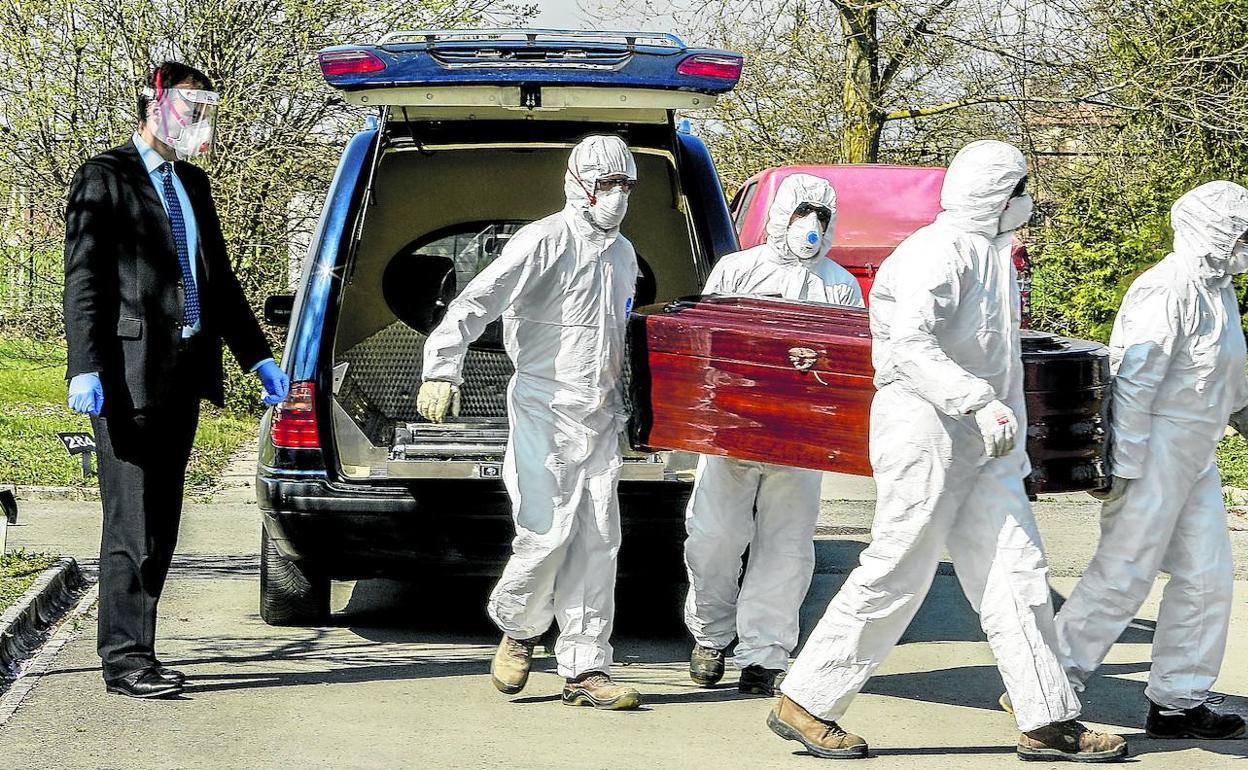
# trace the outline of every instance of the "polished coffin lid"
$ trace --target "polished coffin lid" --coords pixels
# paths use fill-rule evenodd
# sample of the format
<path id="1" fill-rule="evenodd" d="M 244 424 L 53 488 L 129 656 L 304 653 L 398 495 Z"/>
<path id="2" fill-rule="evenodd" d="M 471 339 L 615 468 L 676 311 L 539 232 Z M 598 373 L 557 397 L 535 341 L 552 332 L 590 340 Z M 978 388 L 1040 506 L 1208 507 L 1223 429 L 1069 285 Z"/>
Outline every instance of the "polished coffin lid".
<path id="1" fill-rule="evenodd" d="M 874 392 L 867 311 L 854 308 L 753 297 L 694 297 L 639 309 L 629 322 L 632 365 L 630 438 L 636 448 L 674 449 L 861 475 L 871 474 L 867 445 L 870 402 Z M 1104 487 L 1107 480 L 1105 462 L 1108 440 L 1108 353 L 1100 344 L 1024 330 L 1022 341 L 1028 414 L 1028 450 L 1034 468 L 1028 491 L 1072 491 Z"/>

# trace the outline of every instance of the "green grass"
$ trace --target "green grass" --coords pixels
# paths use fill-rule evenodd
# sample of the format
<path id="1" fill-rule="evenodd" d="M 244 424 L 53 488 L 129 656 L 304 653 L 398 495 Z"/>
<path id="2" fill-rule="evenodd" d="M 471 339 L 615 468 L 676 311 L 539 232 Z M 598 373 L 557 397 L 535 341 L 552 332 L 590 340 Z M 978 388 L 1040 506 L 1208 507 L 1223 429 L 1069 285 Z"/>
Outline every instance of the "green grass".
<path id="1" fill-rule="evenodd" d="M 1237 434 L 1221 439 L 1217 449 L 1217 461 L 1223 485 L 1244 489 L 1248 489 L 1248 441 Z"/>
<path id="2" fill-rule="evenodd" d="M 41 573 L 56 562 L 56 557 L 44 554 L 33 554 L 20 550 L 0 555 L 0 614 L 20 598 Z"/>
<path id="3" fill-rule="evenodd" d="M 70 411 L 66 404 L 65 351 L 62 345 L 0 335 L 0 484 L 94 487 L 96 479 L 83 480 L 80 458 L 69 456 L 57 437 L 57 432 L 92 431 L 89 420 Z M 188 469 L 188 485 L 192 487 L 210 487 L 238 447 L 254 435 L 257 428 L 254 418 L 242 419 L 225 414 L 205 402 Z"/>

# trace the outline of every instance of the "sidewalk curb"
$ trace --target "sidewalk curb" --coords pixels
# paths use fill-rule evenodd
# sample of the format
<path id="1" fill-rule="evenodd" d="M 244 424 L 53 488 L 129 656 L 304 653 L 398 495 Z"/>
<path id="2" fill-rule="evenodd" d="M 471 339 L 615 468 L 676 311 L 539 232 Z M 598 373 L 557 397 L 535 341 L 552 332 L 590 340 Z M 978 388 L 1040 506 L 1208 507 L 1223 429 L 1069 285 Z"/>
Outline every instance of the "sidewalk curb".
<path id="1" fill-rule="evenodd" d="M 48 486 L 37 485 L 33 486 L 19 486 L 15 487 L 17 499 L 23 501 L 99 501 L 100 495 L 98 487 Z"/>
<path id="2" fill-rule="evenodd" d="M 48 671 L 63 647 L 79 634 L 81 620 L 98 602 L 98 582 L 79 597 L 76 606 L 70 607 L 61 619 L 60 625 L 32 658 L 24 662 L 24 666 L 7 690 L 0 693 L 0 729 L 5 726 Z"/>
<path id="3" fill-rule="evenodd" d="M 56 564 L 44 571 L 20 599 L 0 616 L 0 679 L 16 677 L 20 662 L 34 653 L 45 640 L 45 632 L 77 601 L 86 582 L 76 561 L 71 557 L 62 557 Z"/>

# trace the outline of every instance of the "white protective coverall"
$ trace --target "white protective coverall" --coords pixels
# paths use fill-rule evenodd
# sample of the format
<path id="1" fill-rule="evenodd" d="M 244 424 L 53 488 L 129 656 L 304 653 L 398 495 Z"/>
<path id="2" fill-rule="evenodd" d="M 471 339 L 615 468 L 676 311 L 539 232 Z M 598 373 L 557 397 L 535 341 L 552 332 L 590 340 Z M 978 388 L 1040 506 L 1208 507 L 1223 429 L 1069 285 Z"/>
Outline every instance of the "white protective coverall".
<path id="1" fill-rule="evenodd" d="M 617 485 L 621 464 L 621 439 L 626 420 L 621 382 L 626 324 L 639 271 L 633 246 L 615 229 L 604 231 L 593 223 L 590 196 L 599 178 L 618 173 L 636 179 L 636 162 L 624 142 L 615 136 L 590 136 L 573 148 L 565 178 L 566 208 L 522 228 L 509 240 L 500 256 L 467 285 L 425 345 L 424 379 L 462 383 L 461 368 L 469 342 L 477 338 L 490 322 L 502 315 L 506 350 L 516 369 L 508 390 L 509 438 L 502 472 L 516 521 L 513 553 L 489 599 L 488 612 L 500 628 L 513 639 L 528 639 L 543 634 L 555 619 L 561 631 L 555 648 L 559 673 L 568 679 L 590 671 L 609 672 L 617 558 L 621 535 Z"/>
<path id="2" fill-rule="evenodd" d="M 945 547 L 949 551 L 965 595 L 979 615 L 1023 732 L 1078 716 L 1080 705 L 1056 658 L 1054 621 L 1041 539 L 1022 483 L 1030 468 L 1022 440 L 1005 456 L 989 460 L 973 413 L 999 398 L 1025 426 L 1021 354 L 1019 292 L 1011 254 L 1012 232 L 999 233 L 999 221 L 1014 188 L 1028 170 L 1020 151 L 997 141 L 977 141 L 960 150 L 948 170 L 941 193 L 942 211 L 934 223 L 909 236 L 882 265 L 871 292 L 870 315 L 877 391 L 870 414 L 870 457 L 878 490 L 872 541 L 801 651 L 781 688 L 783 693 L 817 717 L 836 721 L 898 640 L 924 600 Z"/>
<path id="3" fill-rule="evenodd" d="M 1230 182 L 1210 182 L 1180 197 L 1171 209 L 1175 250 L 1133 282 L 1116 317 L 1110 341 L 1111 367 L 1114 373 L 1112 471 L 1116 478 L 1130 480 L 1122 497 L 1103 504 L 1100 541 L 1094 558 L 1057 617 L 1059 657 L 1076 689 L 1080 690 L 1147 597 L 1159 570 L 1169 573 L 1154 634 L 1147 698 L 1164 707 L 1187 709 L 1202 705 L 1218 675 L 1225 649 L 1232 603 L 1233 571 L 1231 546 L 1214 450 L 1231 413 L 1248 405 L 1244 338 L 1230 272 L 1242 272 L 1246 265 L 1229 265 L 1233 245 L 1248 232 L 1248 190 Z"/>
<path id="4" fill-rule="evenodd" d="M 808 589 L 814 568 L 813 538 L 819 511 L 822 472 L 714 456 L 701 456 L 687 513 L 685 555 L 690 586 L 685 609 L 686 626 L 699 645 L 723 650 L 736 635 L 735 664 L 742 668 L 753 665 L 782 670 L 788 668 L 788 656 L 798 641 L 800 605 Z M 863 307 L 860 284 L 848 271 L 826 256 L 835 228 L 836 197 L 827 181 L 810 175 L 794 174 L 782 180 L 768 213 L 767 243 L 720 258 L 713 270 L 703 293 L 768 295 Z M 800 260 L 785 243 L 793 211 L 803 202 L 821 205 L 834 213 L 815 258 Z M 748 567 L 738 589 L 743 555 L 748 545 L 751 552 Z"/>

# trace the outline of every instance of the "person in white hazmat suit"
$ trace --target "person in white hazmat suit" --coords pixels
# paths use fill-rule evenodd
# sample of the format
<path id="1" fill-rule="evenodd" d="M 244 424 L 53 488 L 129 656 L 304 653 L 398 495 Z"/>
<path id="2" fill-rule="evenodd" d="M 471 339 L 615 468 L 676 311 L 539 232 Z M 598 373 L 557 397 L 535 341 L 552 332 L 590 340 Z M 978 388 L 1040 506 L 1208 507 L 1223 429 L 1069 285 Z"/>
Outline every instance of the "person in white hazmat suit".
<path id="1" fill-rule="evenodd" d="M 1173 251 L 1135 280 L 1123 300 L 1110 337 L 1113 441 L 1111 452 L 1112 485 L 1103 504 L 1100 541 L 1094 558 L 1057 616 L 1059 658 L 1077 692 L 1081 689 L 1145 600 L 1159 570 L 1168 573 L 1153 639 L 1151 672 L 1145 694 L 1150 702 L 1145 731 L 1152 738 L 1231 739 L 1245 735 L 1245 721 L 1235 714 L 1219 714 L 1205 705 L 1224 656 L 1231 611 L 1233 580 L 1232 555 L 1215 449 L 1229 419 L 1240 433 L 1248 432 L 1248 380 L 1245 376 L 1245 343 L 1231 275 L 1248 271 L 1248 189 L 1229 181 L 1207 183 L 1180 197 L 1172 207 Z"/>
<path id="2" fill-rule="evenodd" d="M 1127 754 L 1122 737 L 1094 733 L 1075 721 L 1081 707 L 1057 660 L 1045 554 L 1022 481 L 1030 469 L 1018 425 L 1025 425 L 1021 353 L 1019 291 L 1011 254 L 1012 233 L 1031 217 L 1031 197 L 1025 193 L 1026 161 L 1016 148 L 998 141 L 977 141 L 960 150 L 947 170 L 937 220 L 908 237 L 880 267 L 869 299 L 876 391 L 870 414 L 870 456 L 878 489 L 871 542 L 793 664 L 781 686 L 782 697 L 767 719 L 772 731 L 822 757 L 866 757 L 867 742 L 837 725 L 854 697 L 902 635 L 929 590 L 944 548 L 949 551 L 965 595 L 978 614 L 1013 702 L 1021 734 L 1016 751 L 1024 759 L 1110 761 Z"/>
<path id="3" fill-rule="evenodd" d="M 566 207 L 524 227 L 509 240 L 500 256 L 464 288 L 426 343 L 418 411 L 435 423 L 457 408 L 462 365 L 469 344 L 496 318 L 502 317 L 506 350 L 516 369 L 508 390 L 509 437 L 502 471 L 516 522 L 513 552 L 488 602 L 488 613 L 504 633 L 491 667 L 492 682 L 503 693 L 517 694 L 527 682 L 535 643 L 554 620 L 561 631 L 555 649 L 559 673 L 566 678 L 562 702 L 617 710 L 637 708 L 641 698 L 635 689 L 614 684 L 609 675 L 617 558 L 621 534 L 617 490 L 625 416 L 621 378 L 626 327 L 639 271 L 634 248 L 619 230 L 636 177 L 635 159 L 620 137 L 590 135 L 573 148 L 565 174 Z"/>
<path id="4" fill-rule="evenodd" d="M 695 642 L 690 659 L 690 677 L 703 688 L 715 685 L 724 675 L 725 648 L 737 637 L 733 662 L 740 668 L 739 691 L 773 696 L 799 637 L 799 609 L 811 581 L 814 565 L 814 535 L 820 504 L 822 472 L 715 456 L 701 456 L 687 512 L 685 558 L 690 585 L 684 619 Z M 763 295 L 863 307 L 862 293 L 856 278 L 827 256 L 835 228 L 836 195 L 827 181 L 804 173 L 783 178 L 768 212 L 766 243 L 722 257 L 713 268 L 703 294 Z M 750 557 L 742 579 L 742 557 L 748 546 Z"/>

